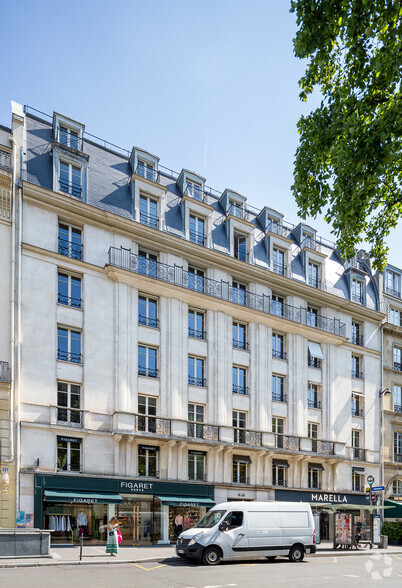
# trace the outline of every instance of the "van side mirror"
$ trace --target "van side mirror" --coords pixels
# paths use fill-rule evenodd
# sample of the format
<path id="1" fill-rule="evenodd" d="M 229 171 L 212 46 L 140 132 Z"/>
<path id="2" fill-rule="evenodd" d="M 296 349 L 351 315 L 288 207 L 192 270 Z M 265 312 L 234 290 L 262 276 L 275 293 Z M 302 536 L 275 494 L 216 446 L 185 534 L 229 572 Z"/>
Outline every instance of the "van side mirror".
<path id="1" fill-rule="evenodd" d="M 218 528 L 219 528 L 219 531 L 224 532 L 228 531 L 229 529 L 229 525 L 228 521 L 225 521 L 221 522 Z"/>

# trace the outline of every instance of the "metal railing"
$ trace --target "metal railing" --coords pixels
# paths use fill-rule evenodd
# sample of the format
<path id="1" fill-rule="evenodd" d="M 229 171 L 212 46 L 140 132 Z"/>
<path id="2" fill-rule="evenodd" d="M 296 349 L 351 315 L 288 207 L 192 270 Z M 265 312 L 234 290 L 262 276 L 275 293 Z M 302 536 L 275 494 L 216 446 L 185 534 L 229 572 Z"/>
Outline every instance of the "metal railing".
<path id="1" fill-rule="evenodd" d="M 397 413 L 402 413 L 402 405 L 398 404 L 394 404 L 394 412 Z"/>
<path id="2" fill-rule="evenodd" d="M 347 259 L 344 263 L 345 269 L 346 270 L 350 268 L 357 269 L 366 273 L 367 273 L 367 271 L 365 265 L 362 260 L 359 259 L 355 257 L 348 260 Z"/>
<path id="3" fill-rule="evenodd" d="M 80 199 L 82 199 L 82 189 L 81 185 L 74 184 L 59 178 L 59 190 L 64 193 L 74 196 Z"/>
<path id="4" fill-rule="evenodd" d="M 82 364 L 82 354 L 78 353 L 75 353 L 59 349 L 57 351 L 57 359 L 63 361 L 65 361 L 73 363 Z"/>
<path id="5" fill-rule="evenodd" d="M 82 308 L 82 299 L 80 298 L 76 298 L 68 296 L 66 296 L 60 293 L 58 293 L 58 303 L 64 305 L 69 306 L 75 308 Z"/>
<path id="6" fill-rule="evenodd" d="M 285 360 L 287 360 L 287 353 L 282 350 L 278 350 L 272 349 L 272 357 L 275 358 Z"/>
<path id="7" fill-rule="evenodd" d="M 287 401 L 287 397 L 285 393 L 284 393 L 273 391 L 272 394 L 272 399 L 273 401 L 284 402 L 286 403 Z"/>
<path id="8" fill-rule="evenodd" d="M 140 211 L 140 215 L 139 216 L 141 225 L 142 224 L 151 227 L 151 228 L 158 229 L 159 225 L 159 220 L 157 216 L 145 213 L 145 212 Z"/>
<path id="9" fill-rule="evenodd" d="M 238 340 L 234 339 L 233 338 L 232 343 L 233 348 L 243 350 L 249 350 L 249 343 L 243 340 Z"/>
<path id="10" fill-rule="evenodd" d="M 159 470 L 157 469 L 149 469 L 147 470 L 140 467 L 138 469 L 138 477 L 159 479 Z"/>
<path id="11" fill-rule="evenodd" d="M 274 263 L 273 261 L 272 266 L 272 271 L 277 274 L 284 276 L 287 276 L 288 274 L 286 265 L 278 263 Z"/>
<path id="12" fill-rule="evenodd" d="M 288 485 L 288 483 L 286 479 L 283 479 L 281 480 L 275 477 L 274 476 L 272 483 L 273 486 L 280 487 L 287 487 Z"/>
<path id="13" fill-rule="evenodd" d="M 394 365 L 393 369 L 396 371 L 402 371 L 402 363 L 398 362 L 395 362 L 394 360 L 393 367 Z"/>
<path id="14" fill-rule="evenodd" d="M 202 423 L 198 423 L 193 421 L 187 421 L 187 429 L 188 437 L 195 439 L 201 439 L 211 441 L 219 441 L 219 426 L 206 424 Z"/>
<path id="15" fill-rule="evenodd" d="M 201 473 L 195 473 L 194 476 L 188 476 L 188 480 L 191 481 L 201 481 L 206 482 L 207 480 L 207 474 L 205 473 L 199 474 Z"/>
<path id="16" fill-rule="evenodd" d="M 351 299 L 354 302 L 361 304 L 363 304 L 363 296 L 362 294 L 358 294 L 354 292 L 352 292 Z"/>
<path id="17" fill-rule="evenodd" d="M 109 264 L 135 273 L 144 274 L 158 280 L 200 292 L 209 296 L 236 303 L 246 307 L 276 316 L 338 335 L 343 335 L 347 326 L 338 319 L 315 314 L 313 323 L 307 308 L 296 307 L 272 300 L 269 296 L 257 294 L 231 286 L 228 282 L 215 280 L 192 274 L 180 266 L 163 264 L 152 260 L 152 266 L 145 272 L 144 259 L 133 253 L 130 249 L 110 247 L 109 252 Z"/>
<path id="18" fill-rule="evenodd" d="M 312 452 L 318 453 L 324 455 L 333 455 L 334 453 L 334 443 L 329 441 L 325 441 L 316 439 L 312 439 Z"/>
<path id="19" fill-rule="evenodd" d="M 360 408 L 357 408 L 352 406 L 352 416 L 363 417 L 364 415 L 364 410 Z"/>
<path id="20" fill-rule="evenodd" d="M 245 395 L 249 395 L 249 388 L 246 386 L 232 385 L 232 392 L 238 394 Z"/>
<path id="21" fill-rule="evenodd" d="M 396 290 L 387 286 L 385 286 L 384 289 L 386 293 L 396 297 L 401 298 L 401 292 L 400 290 Z"/>
<path id="22" fill-rule="evenodd" d="M 307 280 L 307 284 L 313 288 L 323 290 L 324 288 L 322 287 L 323 283 L 322 281 L 316 278 L 312 278 L 310 276 Z"/>
<path id="23" fill-rule="evenodd" d="M 250 219 L 250 214 L 248 210 L 247 210 L 243 207 L 234 203 L 233 203 L 231 204 L 230 204 L 227 210 L 227 216 L 231 215 L 242 220 L 249 221 Z"/>
<path id="24" fill-rule="evenodd" d="M 359 370 L 353 369 L 352 369 L 351 373 L 351 377 L 357 379 L 363 379 L 363 373 L 358 371 Z"/>
<path id="25" fill-rule="evenodd" d="M 62 255 L 67 256 L 73 259 L 79 260 L 83 260 L 83 245 L 59 238 L 58 243 L 58 253 Z"/>
<path id="26" fill-rule="evenodd" d="M 234 444 L 243 444 L 257 446 L 262 446 L 262 433 L 241 428 L 234 428 Z"/>
<path id="27" fill-rule="evenodd" d="M 351 457 L 353 460 L 360 461 L 365 461 L 366 457 L 366 450 L 361 448 L 352 447 L 351 450 Z"/>
<path id="28" fill-rule="evenodd" d="M 300 438 L 298 437 L 281 434 L 275 434 L 275 448 L 282 449 L 294 451 L 300 451 Z"/>
<path id="29" fill-rule="evenodd" d="M 394 453 L 394 462 L 401 463 L 402 463 L 402 453 Z"/>
<path id="30" fill-rule="evenodd" d="M 145 432 L 160 435 L 171 435 L 171 420 L 169 419 L 146 415 L 136 414 L 135 417 L 135 426 L 137 432 Z"/>
<path id="31" fill-rule="evenodd" d="M 206 236 L 204 233 L 190 230 L 189 233 L 189 238 L 190 242 L 191 242 L 204 247 L 206 242 Z"/>
<path id="32" fill-rule="evenodd" d="M 195 200 L 202 202 L 206 202 L 206 194 L 202 188 L 198 188 L 197 186 L 193 186 L 187 185 L 184 191 L 184 196 L 186 196 L 194 199 Z"/>
<path id="33" fill-rule="evenodd" d="M 308 399 L 308 407 L 310 408 L 321 409 L 321 403 L 320 401 L 316 399 L 310 399 L 312 398 Z"/>
<path id="34" fill-rule="evenodd" d="M 199 378 L 189 375 L 188 376 L 188 385 L 190 385 L 200 387 L 206 387 L 206 379 L 204 378 Z"/>
<path id="35" fill-rule="evenodd" d="M 311 489 L 321 489 L 321 483 L 319 482 L 310 482 L 309 480 L 308 488 Z"/>
<path id="36" fill-rule="evenodd" d="M 154 328 L 158 328 L 159 324 L 159 320 L 157 318 L 153 318 L 142 315 L 139 314 L 138 319 L 138 324 L 141 325 Z"/>
<path id="37" fill-rule="evenodd" d="M 301 249 L 308 248 L 312 249 L 316 251 L 320 251 L 321 247 L 320 248 L 320 243 L 314 238 L 309 236 L 305 236 L 302 241 L 301 245 Z"/>
<path id="38" fill-rule="evenodd" d="M 248 485 L 250 483 L 249 478 L 248 476 L 239 475 L 237 476 L 234 475 L 233 478 L 233 484 L 244 484 Z"/>
<path id="39" fill-rule="evenodd" d="M 5 361 L 0 361 L 0 382 L 4 382 L 8 383 L 10 380 L 10 374 L 9 363 Z"/>
<path id="40" fill-rule="evenodd" d="M 322 367 L 322 360 L 319 358 L 314 357 L 310 355 L 308 357 L 308 366 L 311 367 L 318 369 L 321 369 Z"/>
<path id="41" fill-rule="evenodd" d="M 81 427 L 82 425 L 83 410 L 81 409 L 68 408 L 68 407 L 57 406 L 57 418 L 58 424 L 66 425 L 73 427 Z"/>
<path id="42" fill-rule="evenodd" d="M 77 135 L 73 134 L 68 130 L 66 131 L 58 127 L 56 131 L 55 141 L 63 147 L 68 147 L 71 149 L 82 152 L 83 150 L 83 139 Z"/>
<path id="43" fill-rule="evenodd" d="M 352 489 L 352 491 L 357 492 L 365 492 L 364 486 L 361 484 L 353 484 Z"/>
<path id="44" fill-rule="evenodd" d="M 7 151 L 0 149 L 0 169 L 9 172 L 11 171 L 11 154 Z"/>
<path id="45" fill-rule="evenodd" d="M 159 172 L 152 167 L 139 162 L 135 170 L 135 174 L 141 177 L 152 181 L 156 183 L 158 182 L 159 176 Z"/>
<path id="46" fill-rule="evenodd" d="M 138 375 L 148 377 L 154 378 L 158 378 L 158 369 L 154 368 L 148 368 L 140 366 L 138 366 Z"/>
<path id="47" fill-rule="evenodd" d="M 362 346 L 363 346 L 363 336 L 361 335 L 352 335 L 352 336 L 349 340 L 349 342 L 355 345 Z"/>
<path id="48" fill-rule="evenodd" d="M 274 221 L 269 221 L 266 228 L 266 233 L 271 232 L 277 235 L 284 236 L 282 237 L 288 238 L 292 232 L 293 228 L 290 227 L 279 223 Z"/>
<path id="49" fill-rule="evenodd" d="M 188 327 L 188 336 L 193 338 L 205 340 L 207 335 L 206 332 L 207 331 L 194 329 L 190 327 Z"/>
<path id="50" fill-rule="evenodd" d="M 234 249 L 234 257 L 239 260 L 246 262 L 248 261 L 248 252 L 244 248 L 237 246 L 235 246 Z"/>

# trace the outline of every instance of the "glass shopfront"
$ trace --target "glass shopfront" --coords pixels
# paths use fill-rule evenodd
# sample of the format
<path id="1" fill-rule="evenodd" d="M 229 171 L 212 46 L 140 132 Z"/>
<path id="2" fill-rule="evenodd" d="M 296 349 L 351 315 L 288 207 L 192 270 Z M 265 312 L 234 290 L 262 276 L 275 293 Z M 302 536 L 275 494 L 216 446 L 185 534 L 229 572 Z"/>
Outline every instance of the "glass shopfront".
<path id="1" fill-rule="evenodd" d="M 136 496 L 122 495 L 123 503 L 116 506 L 116 516 L 120 523 L 120 529 L 123 539 L 123 544 L 132 545 L 152 545 L 160 539 L 160 525 L 157 525 L 158 517 L 155 517 L 153 505 L 153 495 L 148 495 Z"/>
<path id="2" fill-rule="evenodd" d="M 62 503 L 45 502 L 43 512 L 43 528 L 52 530 L 52 543 L 79 543 L 81 533 L 85 542 L 89 541 L 95 543 L 99 541 L 106 541 L 105 526 L 108 519 L 108 504 L 96 504 L 82 505 Z"/>

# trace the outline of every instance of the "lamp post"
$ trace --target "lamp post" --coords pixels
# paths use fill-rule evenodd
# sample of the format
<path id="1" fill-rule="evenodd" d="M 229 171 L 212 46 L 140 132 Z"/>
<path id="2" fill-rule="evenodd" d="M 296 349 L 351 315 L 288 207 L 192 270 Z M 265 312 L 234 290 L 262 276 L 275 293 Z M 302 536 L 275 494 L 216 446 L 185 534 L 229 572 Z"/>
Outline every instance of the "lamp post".
<path id="1" fill-rule="evenodd" d="M 381 447 L 380 451 L 381 467 L 381 486 L 385 487 L 385 479 L 384 456 L 384 416 L 383 397 L 391 395 L 391 391 L 389 388 L 385 388 L 385 389 L 379 392 L 380 402 L 380 410 L 381 426 L 380 430 L 381 434 Z M 385 490 L 381 490 L 382 500 L 382 507 L 385 503 Z M 381 525 L 384 521 L 384 509 L 381 509 Z"/>

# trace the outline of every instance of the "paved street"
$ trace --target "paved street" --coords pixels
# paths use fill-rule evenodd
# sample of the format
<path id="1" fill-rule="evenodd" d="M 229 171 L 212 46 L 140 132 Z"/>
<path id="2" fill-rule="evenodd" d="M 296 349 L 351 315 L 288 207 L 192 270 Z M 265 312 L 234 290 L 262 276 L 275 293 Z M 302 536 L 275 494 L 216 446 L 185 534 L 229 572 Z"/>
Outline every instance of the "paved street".
<path id="1" fill-rule="evenodd" d="M 262 560 L 251 562 L 221 564 L 216 567 L 208 567 L 183 562 L 173 557 L 162 562 L 150 562 L 139 564 L 69 566 L 65 565 L 52 567 L 4 569 L 0 569 L 0 584 L 9 588 L 69 587 L 73 586 L 102 588 L 114 585 L 134 586 L 140 588 L 232 588 L 249 586 L 265 588 L 269 585 L 278 586 L 285 586 L 290 583 L 294 586 L 330 587 L 369 586 L 377 584 L 399 587 L 402 585 L 402 555 L 374 554 L 370 556 L 350 557 L 342 557 L 332 556 L 316 558 L 310 557 L 300 564 L 289 563 L 286 559 L 278 559 L 272 563 Z"/>

